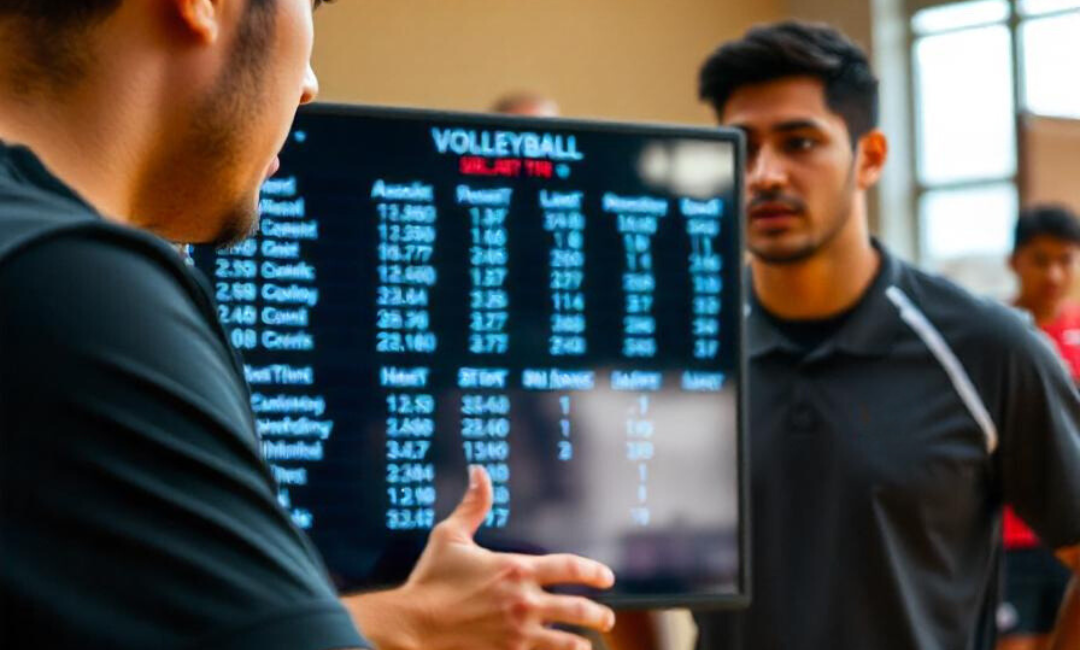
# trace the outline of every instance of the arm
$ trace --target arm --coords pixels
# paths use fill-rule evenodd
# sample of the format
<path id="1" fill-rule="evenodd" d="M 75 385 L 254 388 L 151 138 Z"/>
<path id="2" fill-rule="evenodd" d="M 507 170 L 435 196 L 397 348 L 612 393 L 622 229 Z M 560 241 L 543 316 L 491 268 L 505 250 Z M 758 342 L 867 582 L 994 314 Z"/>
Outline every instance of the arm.
<path id="1" fill-rule="evenodd" d="M 604 642 L 613 650 L 658 650 L 662 647 L 659 637 L 659 633 L 656 618 L 653 612 L 646 610 L 638 610 L 620 613 L 618 625 L 604 635 Z"/>
<path id="2" fill-rule="evenodd" d="M 609 631 L 615 622 L 612 610 L 585 598 L 549 594 L 542 587 L 557 584 L 577 584 L 606 589 L 615 581 L 610 569 L 598 563 L 571 555 L 529 556 L 495 553 L 483 549 L 472 540 L 492 504 L 492 483 L 481 467 L 470 468 L 470 486 L 458 508 L 434 529 L 420 561 L 405 585 L 397 589 L 343 598 L 343 602 L 362 631 L 372 640 L 379 650 L 447 650 L 463 648 L 470 650 L 589 650 L 590 644 L 583 638 L 546 627 L 551 624 L 568 624 Z"/>
<path id="3" fill-rule="evenodd" d="M 325 576 L 317 556 L 281 509 L 251 430 L 249 396 L 225 343 L 212 326 L 213 312 L 199 308 L 198 294 L 185 288 L 186 272 L 164 245 L 104 227 L 36 244 L 0 265 L 0 552 L 0 647 L 87 647 L 133 650 L 156 647 L 322 650 L 366 645 Z"/>
<path id="4" fill-rule="evenodd" d="M 1056 553 L 1059 559 L 1074 572 L 1074 576 L 1067 590 L 1059 612 L 1056 626 L 1050 637 L 1049 650 L 1073 650 L 1080 647 L 1080 545 L 1059 549 Z"/>

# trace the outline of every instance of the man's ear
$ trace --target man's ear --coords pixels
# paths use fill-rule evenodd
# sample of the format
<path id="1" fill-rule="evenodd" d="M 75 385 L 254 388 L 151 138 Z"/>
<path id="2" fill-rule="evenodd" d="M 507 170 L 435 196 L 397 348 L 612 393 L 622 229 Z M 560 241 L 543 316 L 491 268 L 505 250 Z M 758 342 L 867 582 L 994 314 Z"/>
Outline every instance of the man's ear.
<path id="1" fill-rule="evenodd" d="M 204 43 L 213 43 L 218 39 L 221 31 L 222 11 L 224 3 L 220 0 L 168 0 L 175 8 L 177 16 L 181 25 L 191 36 Z"/>
<path id="2" fill-rule="evenodd" d="M 882 174 L 888 155 L 888 140 L 882 131 L 875 129 L 864 135 L 859 139 L 857 151 L 857 175 L 856 179 L 859 187 L 864 190 L 868 189 L 876 184 Z"/>

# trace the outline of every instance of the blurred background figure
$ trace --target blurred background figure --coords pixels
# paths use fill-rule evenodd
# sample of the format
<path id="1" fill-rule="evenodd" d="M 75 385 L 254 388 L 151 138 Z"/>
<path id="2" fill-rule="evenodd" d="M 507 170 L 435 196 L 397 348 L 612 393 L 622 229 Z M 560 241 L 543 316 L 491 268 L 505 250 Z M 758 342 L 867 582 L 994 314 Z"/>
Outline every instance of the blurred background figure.
<path id="1" fill-rule="evenodd" d="M 1063 205 L 1039 205 L 1023 211 L 1016 225 L 1013 252 L 1008 263 L 1018 280 L 1018 290 L 1014 304 L 1032 315 L 1038 326 L 1052 338 L 1075 379 L 1080 378 L 1080 304 L 1069 298 L 1075 288 L 1077 261 L 1080 256 L 1080 225 L 1075 214 Z"/>
<path id="2" fill-rule="evenodd" d="M 524 91 L 511 93 L 502 96 L 492 105 L 491 112 L 503 114 L 527 116 L 532 117 L 560 117 L 560 110 L 558 105 L 554 100 L 533 92 Z"/>
<path id="3" fill-rule="evenodd" d="M 1070 297 L 1075 289 L 1077 262 L 1080 257 L 1080 220 L 1067 208 L 1060 205 L 1036 205 L 1022 212 L 1015 226 L 1014 247 L 1008 263 L 1019 284 L 1014 304 L 1032 315 L 1036 323 L 1053 341 L 1075 382 L 1080 378 L 1080 304 Z M 1006 554 L 1005 571 L 1005 590 L 997 616 L 1001 637 L 997 650 L 1043 650 L 1048 648 L 1048 634 L 1052 629 L 1070 576 L 1067 570 L 1013 511 L 1006 508 L 1004 524 Z"/>

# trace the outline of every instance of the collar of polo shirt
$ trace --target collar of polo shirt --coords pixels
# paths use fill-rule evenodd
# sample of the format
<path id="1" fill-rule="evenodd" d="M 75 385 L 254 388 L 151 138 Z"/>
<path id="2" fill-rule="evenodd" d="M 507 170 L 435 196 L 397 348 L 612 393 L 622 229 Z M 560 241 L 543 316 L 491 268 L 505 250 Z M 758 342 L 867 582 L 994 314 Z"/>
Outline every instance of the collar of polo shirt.
<path id="1" fill-rule="evenodd" d="M 889 352 L 898 332 L 904 326 L 895 307 L 888 298 L 885 292 L 899 280 L 900 265 L 875 238 L 871 241 L 881 257 L 881 266 L 877 276 L 835 336 L 825 342 L 803 360 L 808 363 L 825 358 L 838 351 L 857 356 L 882 356 Z M 747 269 L 745 286 L 748 305 L 747 329 L 748 353 L 751 358 L 782 351 L 796 354 L 802 351 L 774 326 L 763 312 L 753 292 L 752 271 Z"/>

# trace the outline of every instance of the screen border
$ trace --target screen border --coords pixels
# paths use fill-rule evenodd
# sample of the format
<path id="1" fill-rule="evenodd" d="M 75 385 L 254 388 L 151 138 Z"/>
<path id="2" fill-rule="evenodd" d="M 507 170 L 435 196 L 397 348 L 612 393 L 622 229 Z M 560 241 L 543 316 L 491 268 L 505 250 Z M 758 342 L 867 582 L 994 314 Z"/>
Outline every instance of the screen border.
<path id="1" fill-rule="evenodd" d="M 596 594 L 593 599 L 619 609 L 656 609 L 687 608 L 697 610 L 730 610 L 748 608 L 752 600 L 752 576 L 750 488 L 750 459 L 748 413 L 748 366 L 746 322 L 747 302 L 745 191 L 746 142 L 744 133 L 737 128 L 698 126 L 664 123 L 568 118 L 548 118 L 363 104 L 317 102 L 299 107 L 297 115 L 360 117 L 420 121 L 440 120 L 453 121 L 466 126 L 502 126 L 512 129 L 552 130 L 563 129 L 634 135 L 651 135 L 726 142 L 733 145 L 735 154 L 734 214 L 738 221 L 736 249 L 740 258 L 737 262 L 735 290 L 743 313 L 736 321 L 738 330 L 736 337 L 740 350 L 736 366 L 739 372 L 736 405 L 736 420 L 739 523 L 738 543 L 740 556 L 738 590 L 731 594 L 667 596 L 640 596 Z"/>

